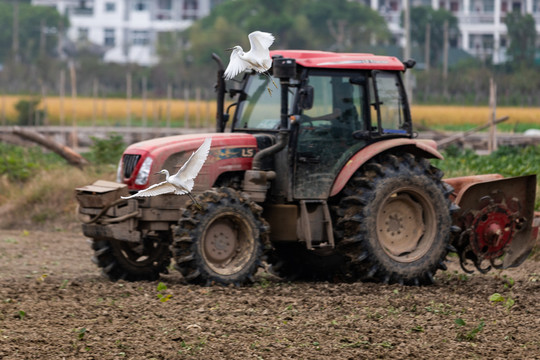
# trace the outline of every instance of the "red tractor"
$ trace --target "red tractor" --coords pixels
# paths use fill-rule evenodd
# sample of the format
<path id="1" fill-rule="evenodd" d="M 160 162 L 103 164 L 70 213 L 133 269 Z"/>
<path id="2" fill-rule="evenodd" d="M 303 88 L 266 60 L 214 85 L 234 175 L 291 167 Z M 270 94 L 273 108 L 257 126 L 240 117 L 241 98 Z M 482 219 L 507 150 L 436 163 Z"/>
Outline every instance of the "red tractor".
<path id="1" fill-rule="evenodd" d="M 282 277 L 308 276 L 323 279 L 338 277 L 346 279 L 417 285 L 433 283 L 436 270 L 445 268 L 446 254 L 457 251 L 464 271 L 513 267 L 523 262 L 533 247 L 538 228 L 533 226 L 536 175 L 504 179 L 496 174 L 443 180 L 443 172 L 430 164 L 430 159 L 443 159 L 433 141 L 417 139 L 401 74 L 414 65 L 414 61 L 402 62 L 393 57 L 365 54 L 286 50 L 271 52 L 273 59 L 272 76 L 279 85 L 279 91 L 267 91 L 275 86 L 266 74 L 248 73 L 226 85 L 220 58 L 214 56 L 219 65 L 217 86 L 217 133 L 211 134 L 170 136 L 136 143 L 126 148 L 118 168 L 118 183 L 101 182 L 79 189 L 77 194 L 84 234 L 91 239 L 95 262 L 110 279 L 155 279 L 168 270 L 171 258 L 187 282 L 202 284 L 241 284 L 250 281 L 263 262 Z M 140 190 L 163 179 L 153 174 L 162 169 L 175 173 L 206 137 L 212 137 L 212 147 L 208 158 L 197 178 L 194 193 L 202 208 L 197 207 L 185 196 L 168 195 L 122 200 L 120 196 Z M 232 100 L 225 110 L 225 96 L 228 92 Z M 224 131 L 230 121 L 230 131 Z"/>

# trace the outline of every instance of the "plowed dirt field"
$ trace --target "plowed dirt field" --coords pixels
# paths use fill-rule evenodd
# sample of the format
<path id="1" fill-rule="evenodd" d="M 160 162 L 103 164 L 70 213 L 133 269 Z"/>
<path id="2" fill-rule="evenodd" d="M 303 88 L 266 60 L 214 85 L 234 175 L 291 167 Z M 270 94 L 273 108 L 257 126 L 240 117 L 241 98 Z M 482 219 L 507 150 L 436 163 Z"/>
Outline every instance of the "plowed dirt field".
<path id="1" fill-rule="evenodd" d="M 198 287 L 183 283 L 181 275 L 173 271 L 156 282 L 109 282 L 91 261 L 92 251 L 83 236 L 76 232 L 1 231 L 0 236 L 0 359 L 325 359 L 398 358 L 432 359 L 441 358 L 532 359 L 540 357 L 540 263 L 538 258 L 528 259 L 521 267 L 508 271 L 493 271 L 485 275 L 466 276 L 453 261 L 447 271 L 438 271 L 436 285 L 421 288 L 367 283 L 283 282 L 261 275 L 256 283 L 248 287 Z"/>

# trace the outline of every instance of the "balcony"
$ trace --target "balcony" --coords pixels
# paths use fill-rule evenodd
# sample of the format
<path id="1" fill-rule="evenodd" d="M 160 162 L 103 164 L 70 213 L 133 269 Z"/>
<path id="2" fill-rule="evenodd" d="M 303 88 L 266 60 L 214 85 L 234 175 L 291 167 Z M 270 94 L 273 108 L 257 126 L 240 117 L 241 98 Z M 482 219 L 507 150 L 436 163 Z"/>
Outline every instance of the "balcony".
<path id="1" fill-rule="evenodd" d="M 473 13 L 465 15 L 466 14 L 458 14 L 457 18 L 460 24 L 494 24 L 495 22 L 495 16 L 493 12 L 481 12 L 479 13 Z"/>
<path id="2" fill-rule="evenodd" d="M 173 12 L 170 10 L 162 10 L 160 9 L 155 11 L 153 18 L 158 21 L 165 21 L 172 20 L 173 18 Z"/>
<path id="3" fill-rule="evenodd" d="M 94 9 L 92 8 L 73 8 L 70 10 L 73 15 L 82 16 L 93 16 L 94 12 Z"/>
<path id="4" fill-rule="evenodd" d="M 396 24 L 400 25 L 401 17 L 401 12 L 399 11 L 389 11 L 385 12 L 382 12 L 380 13 L 389 25 L 390 24 Z"/>

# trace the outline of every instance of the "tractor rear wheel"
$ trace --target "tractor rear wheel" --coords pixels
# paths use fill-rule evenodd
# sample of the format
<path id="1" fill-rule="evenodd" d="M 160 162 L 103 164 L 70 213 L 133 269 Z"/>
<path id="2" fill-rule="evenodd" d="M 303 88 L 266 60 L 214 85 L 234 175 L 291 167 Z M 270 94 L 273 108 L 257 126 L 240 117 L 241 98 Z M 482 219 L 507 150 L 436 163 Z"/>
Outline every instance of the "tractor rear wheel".
<path id="1" fill-rule="evenodd" d="M 92 242 L 92 247 L 94 254 L 92 261 L 102 269 L 105 276 L 114 281 L 121 279 L 128 281 L 153 280 L 159 279 L 160 273 L 167 273 L 171 259 L 170 244 L 170 236 L 167 232 L 160 237 L 156 236 L 148 236 L 142 239 L 142 243 L 138 243 L 108 239 L 94 239 Z M 167 241 L 162 239 L 167 237 Z"/>
<path id="2" fill-rule="evenodd" d="M 269 226 L 261 216 L 262 208 L 254 202 L 231 188 L 220 188 L 216 190 L 209 190 L 197 196 L 197 200 L 202 206 L 202 210 L 191 204 L 183 211 L 179 224 L 176 228 L 172 249 L 177 268 L 189 283 L 208 284 L 214 283 L 239 285 L 252 280 L 262 260 L 263 248 L 268 244 L 268 234 Z"/>
<path id="3" fill-rule="evenodd" d="M 412 154 L 406 153 L 400 157 L 390 154 L 382 155 L 369 162 L 356 172 L 344 189 L 338 208 L 337 233 L 343 237 L 338 245 L 339 250 L 350 258 L 352 276 L 358 279 L 389 283 L 402 283 L 412 285 L 431 284 L 437 268 L 445 268 L 444 261 L 449 249 L 451 222 L 450 212 L 451 206 L 448 196 L 453 189 L 441 181 L 442 172 L 434 167 L 424 158 L 415 158 Z"/>

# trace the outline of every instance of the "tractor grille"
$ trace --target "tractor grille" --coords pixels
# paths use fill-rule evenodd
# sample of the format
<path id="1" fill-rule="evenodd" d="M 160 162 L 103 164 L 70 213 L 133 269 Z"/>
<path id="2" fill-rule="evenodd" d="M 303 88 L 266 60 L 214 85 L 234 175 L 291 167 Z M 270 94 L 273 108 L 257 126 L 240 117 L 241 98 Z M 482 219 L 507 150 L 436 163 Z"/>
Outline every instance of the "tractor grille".
<path id="1" fill-rule="evenodd" d="M 123 158 L 123 172 L 124 178 L 130 178 L 141 156 L 142 155 L 126 154 L 125 154 Z"/>

